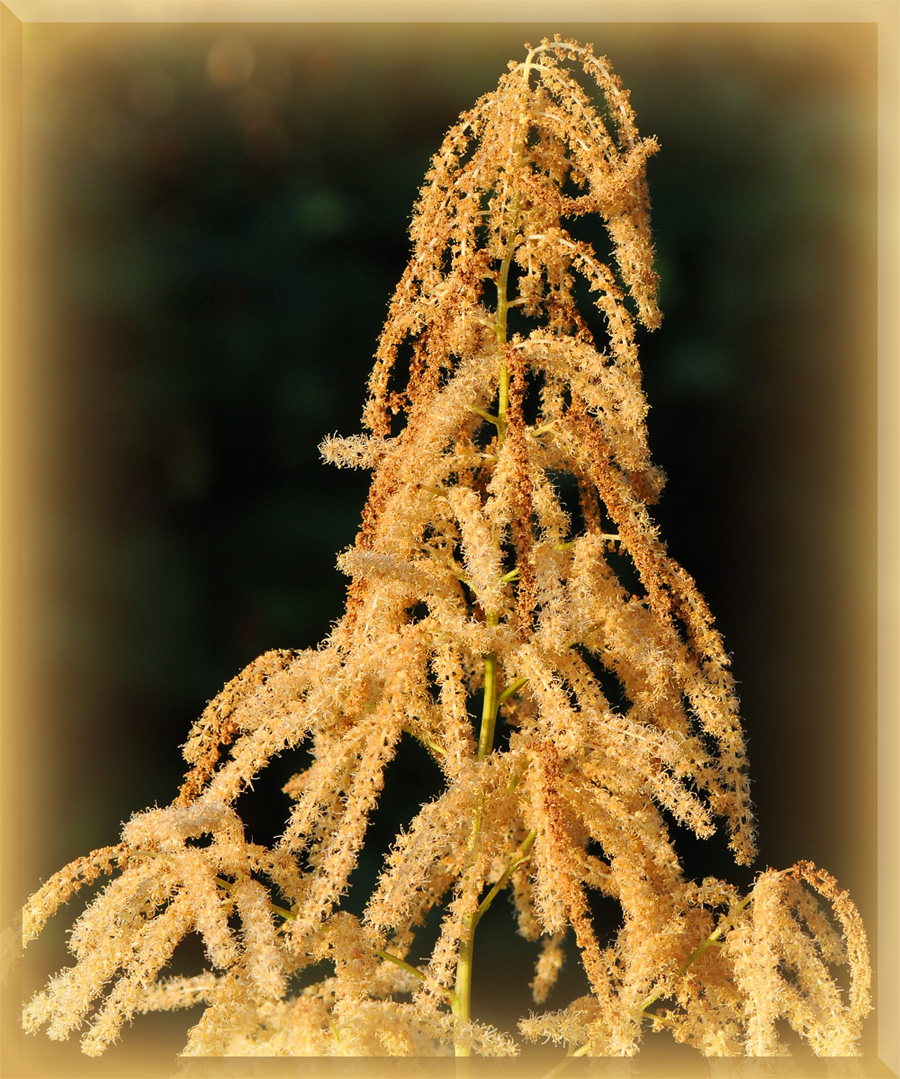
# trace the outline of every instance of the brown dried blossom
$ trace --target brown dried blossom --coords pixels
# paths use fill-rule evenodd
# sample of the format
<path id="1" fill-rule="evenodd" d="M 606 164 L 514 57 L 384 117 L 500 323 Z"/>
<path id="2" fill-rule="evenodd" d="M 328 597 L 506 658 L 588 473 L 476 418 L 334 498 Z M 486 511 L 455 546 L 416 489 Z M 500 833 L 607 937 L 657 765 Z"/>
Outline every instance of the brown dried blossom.
<path id="1" fill-rule="evenodd" d="M 171 806 L 135 815 L 119 843 L 65 867 L 28 901 L 22 921 L 26 940 L 85 882 L 113 877 L 74 924 L 70 945 L 76 960 L 25 1007 L 25 1026 L 63 1039 L 87 1020 L 84 1052 L 101 1053 L 136 1012 L 206 1005 L 184 1051 L 189 1054 L 513 1054 L 519 1050 L 511 1035 L 474 1021 L 468 1009 L 476 927 L 496 894 L 509 885 L 523 937 L 537 942 L 533 1000 L 544 1003 L 562 967 L 563 939 L 571 928 L 592 991 L 563 1009 L 522 1019 L 523 1036 L 564 1042 L 575 1055 L 632 1055 L 648 1028 L 664 1029 L 710 1056 L 783 1052 L 774 1023 L 785 1018 L 820 1055 L 853 1055 L 869 1003 L 866 937 L 855 907 L 829 876 L 807 863 L 763 874 L 746 897 L 722 881 L 686 879 L 665 814 L 702 838 L 724 825 L 736 862 L 748 865 L 755 855 L 744 742 L 728 657 L 695 582 L 668 554 L 648 511 L 663 483 L 649 458 L 634 328 L 659 324 L 644 168 L 657 143 L 639 137 L 626 91 L 591 48 L 556 39 L 531 49 L 449 132 L 426 178 L 412 222 L 413 254 L 393 298 L 370 380 L 364 436 L 326 439 L 322 454 L 339 465 L 371 468 L 374 475 L 357 542 L 339 560 L 350 581 L 346 613 L 317 651 L 266 653 L 229 684 L 199 718 L 183 751 L 191 769 Z M 444 788 L 398 834 L 361 918 L 340 909 L 390 762 L 404 737 L 425 745 L 443 774 Z M 303 745 L 311 763 L 285 787 L 294 804 L 280 837 L 270 848 L 249 842 L 233 804 L 273 757 Z M 159 977 L 180 939 L 199 934 L 211 968 L 193 977 Z M 622 926 L 611 945 L 599 938 L 590 912 L 592 890 L 619 903 Z M 611 266 L 569 227 L 585 214 L 600 214 L 610 237 Z M 441 912 L 440 932 L 427 964 L 407 962 L 419 928 L 433 908 Z M 566 65 L 579 66 L 603 94 L 596 106 Z M 588 293 L 603 326 L 592 330 L 576 299 Z M 846 993 L 831 971 L 850 967 Z"/>

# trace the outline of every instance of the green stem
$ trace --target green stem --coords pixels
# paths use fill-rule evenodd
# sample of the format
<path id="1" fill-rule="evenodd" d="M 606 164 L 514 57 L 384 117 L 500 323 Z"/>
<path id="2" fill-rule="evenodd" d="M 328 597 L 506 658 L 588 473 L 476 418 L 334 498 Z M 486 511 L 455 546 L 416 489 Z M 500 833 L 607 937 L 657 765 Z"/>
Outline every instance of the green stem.
<path id="1" fill-rule="evenodd" d="M 468 1021 L 470 1017 L 472 963 L 475 930 L 480 919 L 534 841 L 535 833 L 531 832 L 513 857 L 507 869 L 476 910 L 466 918 L 457 963 L 455 997 L 453 1012 L 457 1019 Z M 489 652 L 484 658 L 484 693 L 477 759 L 481 763 L 492 752 L 497 715 L 500 705 L 523 682 L 515 683 L 503 696 L 499 692 L 497 655 Z M 498 346 L 503 349 L 508 339 L 509 276 L 515 249 L 521 202 L 521 191 L 516 191 L 511 204 L 506 246 L 497 278 L 497 304 L 494 328 Z M 502 446 L 506 434 L 510 384 L 509 368 L 504 358 L 500 363 L 497 417 L 477 409 L 473 410 L 496 425 L 498 446 Z M 523 161 L 528 122 L 524 99 L 528 90 L 528 70 L 533 54 L 529 53 L 526 65 L 519 138 L 509 175 L 514 176 Z M 469 849 L 474 849 L 481 827 L 482 814 L 479 809 L 474 822 Z M 469 1057 L 470 1049 L 457 1041 L 454 1049 L 456 1057 Z M 497 626 L 499 619 L 498 611 L 486 611 L 487 626 Z M 505 580 L 512 581 L 515 572 Z"/>
<path id="2" fill-rule="evenodd" d="M 719 925 L 691 954 L 678 969 L 676 977 L 683 975 L 697 959 L 705 953 L 709 948 L 718 943 L 721 936 L 729 925 L 733 916 L 745 908 L 750 902 L 752 898 L 752 893 L 746 896 L 737 906 L 732 909 Z M 662 996 L 661 991 L 649 998 L 642 1007 L 642 1012 L 646 1012 L 648 1008 Z"/>
<path id="3" fill-rule="evenodd" d="M 374 954 L 383 960 L 388 961 L 404 970 L 422 981 L 429 981 L 428 976 L 399 957 L 383 949 L 374 949 Z M 272 912 L 286 921 L 296 919 L 295 913 L 274 903 L 270 900 L 267 905 Z M 215 879 L 218 886 L 227 892 L 231 892 L 235 884 L 217 875 Z M 438 988 L 438 992 L 453 1006 L 455 1001 L 455 996 L 453 992 Z"/>
<path id="4" fill-rule="evenodd" d="M 526 684 L 528 681 L 528 677 L 520 677 L 503 691 L 498 698 L 498 706 L 502 705 L 506 700 Z"/>
<path id="5" fill-rule="evenodd" d="M 383 949 L 376 949 L 374 954 L 380 958 L 392 963 L 423 982 L 429 982 L 430 980 L 428 976 L 402 959 Z M 454 992 L 446 990 L 438 986 L 434 986 L 435 990 L 450 1004 L 455 1013 L 456 995 Z"/>
<path id="6" fill-rule="evenodd" d="M 465 919 L 465 928 L 460 945 L 457 964 L 454 999 L 452 1010 L 457 1020 L 469 1022 L 471 1014 L 471 983 L 475 923 L 472 914 Z M 470 1047 L 457 1041 L 455 1043 L 455 1057 L 470 1057 Z"/>
<path id="7" fill-rule="evenodd" d="M 495 426 L 499 429 L 500 421 L 499 417 L 484 410 L 476 406 L 469 406 L 470 410 Z"/>
<path id="8" fill-rule="evenodd" d="M 568 1052 L 563 1060 L 557 1065 L 543 1076 L 542 1079 L 554 1079 L 564 1071 L 574 1059 L 586 1055 L 590 1048 L 590 1043 L 588 1042 L 577 1050 Z"/>
<path id="9" fill-rule="evenodd" d="M 411 736 L 433 753 L 439 756 L 446 756 L 446 750 L 441 746 L 434 742 L 421 732 L 417 732 L 410 727 L 404 726 L 401 731 Z"/>
<path id="10" fill-rule="evenodd" d="M 485 656 L 484 693 L 477 759 L 480 763 L 492 752 L 496 719 L 499 705 L 498 696 L 498 668 L 497 657 L 493 652 Z M 487 611 L 486 616 L 486 624 L 490 627 L 498 625 L 500 615 L 495 611 Z"/>
<path id="11" fill-rule="evenodd" d="M 720 943 L 720 938 L 727 929 L 734 916 L 749 905 L 753 896 L 751 892 L 724 917 L 717 928 L 701 943 L 679 967 L 676 976 L 680 977 L 689 969 L 691 965 L 711 947 Z M 554 1079 L 566 1069 L 573 1059 L 584 1055 L 591 1049 L 589 1041 L 574 1051 L 569 1051 L 564 1059 L 550 1071 L 545 1074 L 541 1079 Z M 662 997 L 662 993 L 655 993 L 642 1005 L 641 1012 L 645 1013 L 649 1007 Z M 678 1025 L 665 1017 L 653 1016 L 656 1021 L 672 1025 Z"/>
<path id="12" fill-rule="evenodd" d="M 507 337 L 507 320 L 509 304 L 508 297 L 508 281 L 514 247 L 514 238 L 511 234 L 501 264 L 497 282 L 498 297 L 496 314 L 495 331 L 498 345 L 506 345 Z M 505 363 L 501 368 L 499 415 L 504 416 L 508 402 L 509 375 Z M 512 213 L 512 223 L 514 227 L 518 214 L 520 197 L 518 192 L 514 201 Z"/>
<path id="13" fill-rule="evenodd" d="M 504 872 L 481 903 L 472 918 L 473 923 L 472 927 L 473 931 L 484 914 L 488 909 L 496 896 L 506 885 L 515 871 L 525 861 L 530 850 L 533 845 L 537 835 L 536 829 L 532 829 L 517 849 Z"/>
<path id="14" fill-rule="evenodd" d="M 498 345 L 502 348 L 507 343 L 507 317 L 510 304 L 508 298 L 508 281 L 515 244 L 515 228 L 518 218 L 520 199 L 520 193 L 517 192 L 512 206 L 510 235 L 501 265 L 497 281 L 498 294 L 495 327 L 495 333 Z M 498 410 L 496 422 L 498 433 L 498 446 L 503 445 L 507 424 L 507 414 L 509 399 L 510 376 L 508 366 L 504 359 L 500 364 L 498 399 Z"/>
<path id="15" fill-rule="evenodd" d="M 527 857 L 538 832 L 532 829 L 511 857 L 509 863 L 501 876 L 481 902 L 476 911 L 465 918 L 465 929 L 460 945 L 457 966 L 455 988 L 451 1004 L 453 1013 L 458 1020 L 469 1021 L 471 1014 L 471 988 L 475 930 L 496 896 L 508 883 L 512 875 Z M 470 1057 L 470 1047 L 457 1041 L 455 1045 L 455 1056 L 460 1057 Z"/>
<path id="16" fill-rule="evenodd" d="M 503 347 L 508 341 L 508 309 L 520 300 L 510 301 L 508 296 L 510 271 L 518 233 L 522 194 L 520 190 L 516 190 L 510 209 L 506 246 L 501 263 L 497 280 L 498 295 L 495 325 L 495 333 L 498 346 Z M 523 87 L 520 103 L 519 133 L 508 175 L 514 178 L 524 160 L 529 123 L 526 102 L 529 86 L 529 74 L 532 53 L 525 61 Z M 510 378 L 507 364 L 503 361 L 500 368 L 498 414 L 498 444 L 502 444 L 505 432 Z"/>

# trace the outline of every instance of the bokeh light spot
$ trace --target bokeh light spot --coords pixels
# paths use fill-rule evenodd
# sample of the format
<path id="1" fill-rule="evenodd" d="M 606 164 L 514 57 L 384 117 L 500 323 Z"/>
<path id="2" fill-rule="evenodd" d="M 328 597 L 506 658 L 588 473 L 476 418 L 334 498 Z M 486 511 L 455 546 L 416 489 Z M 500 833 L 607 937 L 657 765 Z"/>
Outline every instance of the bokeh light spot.
<path id="1" fill-rule="evenodd" d="M 241 38 L 228 37 L 219 39 L 212 45 L 207 56 L 206 69 L 210 81 L 214 86 L 224 89 L 240 86 L 246 83 L 255 68 L 255 56 L 253 50 L 247 41 Z"/>

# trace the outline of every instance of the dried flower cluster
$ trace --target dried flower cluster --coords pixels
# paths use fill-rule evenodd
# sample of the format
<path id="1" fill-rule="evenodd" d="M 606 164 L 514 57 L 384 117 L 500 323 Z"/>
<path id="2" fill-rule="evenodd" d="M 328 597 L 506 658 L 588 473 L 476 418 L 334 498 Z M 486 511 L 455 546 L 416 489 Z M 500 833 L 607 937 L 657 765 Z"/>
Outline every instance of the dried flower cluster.
<path id="1" fill-rule="evenodd" d="M 346 612 L 318 651 L 265 653 L 228 684 L 196 723 L 183 752 L 191 768 L 174 803 L 135 815 L 119 843 L 67 866 L 30 899 L 23 915 L 26 940 L 79 888 L 105 874 L 112 878 L 74 925 L 70 945 L 76 960 L 26 1005 L 25 1025 L 62 1039 L 87 1021 L 84 1052 L 100 1054 L 137 1012 L 206 1004 L 187 1041 L 186 1054 L 515 1054 L 515 1039 L 469 1015 L 474 939 L 479 920 L 501 889 L 512 889 L 520 934 L 538 944 L 532 996 L 542 1005 L 558 977 L 564 937 L 571 928 L 591 992 L 562 1009 L 522 1019 L 522 1036 L 564 1043 L 572 1055 L 632 1055 L 649 1025 L 712 1055 L 781 1054 L 777 1023 L 785 1018 L 820 1055 L 853 1055 L 869 1003 L 866 937 L 854 905 L 827 874 L 806 863 L 761 874 L 747 896 L 719 879 L 686 880 L 668 820 L 704 838 L 723 825 L 738 864 L 755 856 L 744 743 L 727 655 L 696 583 L 669 556 L 647 511 L 663 484 L 648 455 L 634 324 L 658 325 L 644 167 L 657 144 L 638 135 L 627 95 L 605 61 L 574 41 L 543 41 L 452 127 L 426 178 L 411 228 L 414 252 L 393 299 L 370 381 L 364 436 L 325 441 L 327 460 L 374 470 L 358 541 L 339 558 L 350 582 Z M 389 765 L 403 738 L 417 739 L 436 760 L 446 786 L 399 833 L 361 918 L 340 909 Z M 233 804 L 274 756 L 305 745 L 311 763 L 286 785 L 294 804 L 281 836 L 270 848 L 249 842 Z M 210 969 L 193 977 L 160 977 L 178 943 L 190 932 L 202 937 Z M 621 905 L 621 928 L 612 942 L 598 938 L 590 911 L 592 889 Z M 610 265 L 567 225 L 586 214 L 601 215 L 610 239 Z M 441 928 L 427 964 L 409 962 L 417 931 L 435 907 Z M 565 62 L 596 80 L 604 105 L 594 105 Z M 593 330 L 577 308 L 590 293 L 602 317 Z"/>

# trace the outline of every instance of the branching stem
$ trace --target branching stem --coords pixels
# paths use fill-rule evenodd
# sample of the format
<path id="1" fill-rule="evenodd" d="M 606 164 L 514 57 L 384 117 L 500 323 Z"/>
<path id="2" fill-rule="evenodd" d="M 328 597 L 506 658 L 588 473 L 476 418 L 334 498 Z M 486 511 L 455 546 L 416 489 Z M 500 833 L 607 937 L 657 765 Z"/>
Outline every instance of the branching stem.
<path id="1" fill-rule="evenodd" d="M 451 1004 L 453 1013 L 459 1020 L 468 1021 L 471 1016 L 471 981 L 475 931 L 479 922 L 491 905 L 497 894 L 506 886 L 515 870 L 526 860 L 538 832 L 532 829 L 511 857 L 506 869 L 481 902 L 476 911 L 465 918 L 465 931 L 461 941 L 458 959 L 455 990 Z M 457 1057 L 466 1057 L 470 1055 L 469 1047 L 457 1041 L 454 1052 Z"/>
<path id="2" fill-rule="evenodd" d="M 720 943 L 720 937 L 728 928 L 734 916 L 747 907 L 752 899 L 752 891 L 740 902 L 727 913 L 718 926 L 690 955 L 680 966 L 676 973 L 676 977 L 680 977 L 710 948 Z M 550 1071 L 545 1074 L 541 1079 L 556 1079 L 573 1059 L 586 1055 L 590 1051 L 591 1043 L 587 1042 L 576 1050 L 570 1050 L 564 1059 Z M 646 1013 L 648 1008 L 662 997 L 662 992 L 658 992 L 646 1000 L 641 1009 L 641 1013 Z M 655 1021 L 671 1025 L 678 1025 L 666 1017 L 652 1016 Z"/>

